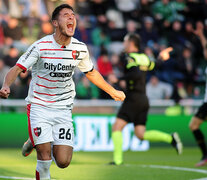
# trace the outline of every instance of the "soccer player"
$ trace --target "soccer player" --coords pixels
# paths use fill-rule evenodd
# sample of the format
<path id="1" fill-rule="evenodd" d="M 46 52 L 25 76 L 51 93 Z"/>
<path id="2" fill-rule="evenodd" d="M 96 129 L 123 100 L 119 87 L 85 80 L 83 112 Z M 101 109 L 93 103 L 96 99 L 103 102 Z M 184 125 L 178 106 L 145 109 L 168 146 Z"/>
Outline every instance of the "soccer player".
<path id="1" fill-rule="evenodd" d="M 6 76 L 1 90 L 0 91 L 0 97 L 4 98 L 8 98 L 10 91 L 10 86 L 20 73 L 24 72 L 32 67 L 32 78 L 27 98 L 26 97 L 27 104 L 28 126 L 30 139 L 37 153 L 36 180 L 43 179 L 50 179 L 50 174 L 49 170 L 52 160 L 51 155 L 51 151 L 53 152 L 54 160 L 57 166 L 61 168 L 65 168 L 70 164 L 72 157 L 74 136 L 71 113 L 75 92 L 74 81 L 73 83 L 72 76 L 76 67 L 77 67 L 83 72 L 90 81 L 110 95 L 115 101 L 123 101 L 126 95 L 121 91 L 116 90 L 104 80 L 102 76 L 93 67 L 86 45 L 73 37 L 76 26 L 76 18 L 72 7 L 67 4 L 62 4 L 53 11 L 52 18 L 52 22 L 55 29 L 55 33 L 44 37 L 30 46 L 26 53 L 21 56 L 14 67 L 12 67 Z"/>
<path id="2" fill-rule="evenodd" d="M 126 82 L 126 98 L 123 103 L 119 111 L 115 122 L 112 128 L 112 138 L 114 146 L 113 158 L 113 162 L 109 164 L 118 165 L 123 164 L 123 155 L 122 146 L 123 142 L 122 133 L 123 128 L 130 122 L 134 124 L 134 131 L 136 136 L 141 140 L 148 140 L 152 142 L 160 141 L 161 142 L 165 142 L 171 144 L 176 149 L 178 154 L 182 154 L 182 144 L 179 137 L 177 133 L 169 134 L 156 130 L 152 130 L 146 131 L 146 127 L 147 115 L 149 107 L 148 99 L 146 95 L 146 75 L 147 71 L 151 70 L 155 67 L 155 63 L 149 60 L 149 58 L 144 54 L 139 52 L 140 50 L 140 39 L 139 35 L 135 34 L 127 34 L 124 39 L 124 48 L 125 53 L 122 59 L 124 63 L 124 78 Z M 163 60 L 169 59 L 169 52 L 172 51 L 172 48 L 168 48 L 160 52 L 159 57 Z"/>
<path id="3" fill-rule="evenodd" d="M 192 118 L 189 124 L 189 127 L 192 132 L 199 147 L 202 153 L 202 157 L 200 161 L 195 165 L 196 167 L 203 166 L 207 164 L 207 149 L 204 135 L 200 129 L 201 124 L 207 119 L 207 81 L 206 83 L 206 88 L 204 100 L 203 104 L 200 106 L 197 112 Z M 204 35 L 203 30 L 203 24 L 200 22 L 198 22 L 196 26 L 196 30 L 194 32 L 200 39 L 203 49 L 203 53 L 206 60 L 207 60 L 207 40 Z M 207 68 L 206 71 L 207 73 Z"/>

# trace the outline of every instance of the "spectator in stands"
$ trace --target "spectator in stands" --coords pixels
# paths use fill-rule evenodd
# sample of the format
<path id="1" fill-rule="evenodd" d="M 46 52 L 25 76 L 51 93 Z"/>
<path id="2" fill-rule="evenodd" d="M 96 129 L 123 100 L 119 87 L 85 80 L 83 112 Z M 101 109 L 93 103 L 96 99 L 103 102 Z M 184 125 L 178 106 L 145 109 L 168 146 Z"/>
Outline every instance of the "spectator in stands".
<path id="1" fill-rule="evenodd" d="M 93 30 L 89 27 L 89 23 L 86 18 L 81 18 L 81 16 L 78 20 L 77 26 L 76 30 L 75 35 L 74 37 L 87 44 L 87 45 L 91 45 L 92 44 L 91 35 L 91 30 Z"/>
<path id="2" fill-rule="evenodd" d="M 6 40 L 5 41 L 9 42 L 9 45 L 11 45 L 15 47 L 20 51 L 24 51 L 28 46 L 28 42 L 26 38 L 24 37 L 23 32 L 23 28 L 19 20 L 15 18 L 10 18 L 9 17 L 8 22 L 4 27 L 3 25 L 3 30 L 4 36 Z"/>
<path id="3" fill-rule="evenodd" d="M 111 63 L 109 59 L 107 50 L 103 48 L 102 47 L 101 53 L 98 59 L 97 58 L 97 63 L 98 69 L 101 75 L 106 79 L 107 79 L 107 76 L 113 72 L 112 64 Z"/>
<path id="4" fill-rule="evenodd" d="M 109 76 L 109 75 L 113 73 L 113 70 L 112 65 L 109 58 L 108 53 L 106 49 L 102 47 L 100 55 L 97 60 L 97 67 L 100 73 L 104 78 L 106 80 L 108 80 Z M 100 98 L 103 99 L 109 99 L 110 97 L 109 95 L 104 92 L 105 91 L 100 90 Z"/>
<path id="5" fill-rule="evenodd" d="M 149 100 L 156 99 L 170 99 L 170 98 L 172 94 L 173 88 L 171 84 L 160 81 L 156 76 L 151 76 L 150 80 L 149 81 L 146 86 L 146 92 L 149 99 Z"/>
<path id="6" fill-rule="evenodd" d="M 174 50 L 176 53 L 177 54 L 181 53 L 184 46 L 187 46 L 186 41 L 186 40 L 183 34 L 181 21 L 177 20 L 172 23 L 172 27 L 171 31 L 168 32 L 168 38 L 167 36 L 169 43 L 169 45 L 175 48 L 174 49 Z"/>
<path id="7" fill-rule="evenodd" d="M 97 87 L 90 82 L 85 76 L 82 76 L 82 77 L 79 81 L 76 86 L 76 95 L 77 99 L 98 99 L 99 95 L 99 91 Z"/>
<path id="8" fill-rule="evenodd" d="M 106 26 L 107 22 L 106 12 L 108 7 L 108 2 L 104 0 L 91 0 L 91 8 L 93 15 L 95 15 L 97 18 L 98 23 L 100 27 L 104 28 Z"/>
<path id="9" fill-rule="evenodd" d="M 25 19 L 27 28 L 29 29 L 29 37 L 32 37 L 35 31 L 34 25 L 40 25 L 40 23 L 39 23 L 42 16 L 47 15 L 47 10 L 44 1 L 40 0 L 21 0 L 22 12 L 22 18 Z M 35 38 L 34 42 L 36 40 Z"/>
<path id="10" fill-rule="evenodd" d="M 139 0 L 115 0 L 116 5 L 119 11 L 122 12 L 125 22 L 126 21 L 129 19 L 137 20 L 138 18 L 138 6 Z"/>
<path id="11" fill-rule="evenodd" d="M 7 73 L 8 72 L 10 68 L 7 66 L 5 66 L 4 62 L 1 58 L 0 60 L 0 86 L 4 85 L 3 84 L 4 78 Z"/>
<path id="12" fill-rule="evenodd" d="M 188 95 L 189 96 L 187 97 L 192 96 L 193 90 L 193 85 L 195 82 L 196 76 L 196 72 L 197 68 L 195 62 L 195 60 L 192 55 L 192 50 L 189 48 L 185 47 L 183 50 L 181 55 L 178 59 L 178 67 L 180 71 L 184 76 L 184 86 Z"/>
<path id="13" fill-rule="evenodd" d="M 152 8 L 152 11 L 156 20 L 159 21 L 161 21 L 163 26 L 165 27 L 169 27 L 171 22 L 173 22 L 173 10 L 171 4 L 169 0 L 159 0 L 155 2 Z"/>
<path id="14" fill-rule="evenodd" d="M 8 1 L 9 9 L 9 15 L 12 17 L 16 18 L 20 18 L 21 16 L 21 11 L 20 6 L 18 0 L 10 0 Z"/>
<path id="15" fill-rule="evenodd" d="M 20 41 L 23 36 L 22 26 L 20 26 L 19 20 L 15 18 L 11 18 L 8 20 L 8 24 L 7 25 L 3 27 L 5 37 L 8 37 L 12 39 L 12 40 L 16 40 Z"/>
<path id="16" fill-rule="evenodd" d="M 139 24 L 133 20 L 128 20 L 126 23 L 126 29 L 127 33 L 137 33 L 138 31 L 138 27 L 139 29 L 140 24 Z"/>
<path id="17" fill-rule="evenodd" d="M 207 47 L 207 38 L 206 40 L 203 30 L 204 32 L 204 24 L 203 26 L 202 22 L 198 21 L 200 22 L 197 22 L 196 26 L 196 30 L 194 32 L 199 38 L 201 42 L 203 49 L 203 53 L 206 60 L 207 58 L 207 49 L 206 51 Z"/>
<path id="18" fill-rule="evenodd" d="M 12 46 L 11 46 L 9 50 L 8 55 L 6 55 L 3 59 L 4 62 L 6 66 L 10 67 L 10 68 L 14 66 L 19 58 L 19 53 L 18 49 Z"/>
<path id="19" fill-rule="evenodd" d="M 123 68 L 122 70 L 123 66 L 121 64 L 119 55 L 115 54 L 113 54 L 110 56 L 110 60 L 112 65 L 113 70 L 113 74 L 118 78 L 122 77 L 123 75 Z"/>
<path id="20" fill-rule="evenodd" d="M 51 23 L 47 21 L 43 21 L 42 23 L 41 21 L 41 28 L 37 38 L 39 39 L 45 36 L 46 35 L 52 34 L 53 32 L 53 27 Z"/>
<path id="21" fill-rule="evenodd" d="M 91 6 L 89 5 L 91 5 L 89 1 L 87 0 L 77 0 L 76 5 L 76 13 L 82 16 L 89 16 L 92 14 L 91 10 L 92 12 Z"/>
<path id="22" fill-rule="evenodd" d="M 154 28 L 154 21 L 152 17 L 148 16 L 149 17 L 144 17 L 144 22 L 140 32 L 141 39 L 142 37 L 143 46 L 148 46 L 154 49 L 157 49 L 158 47 L 158 40 L 159 36 L 157 31 L 156 28 L 155 26 Z"/>
<path id="23" fill-rule="evenodd" d="M 186 20 L 187 19 L 189 20 L 190 19 L 194 21 L 195 22 L 199 20 L 202 20 L 203 22 L 204 18 L 204 12 L 206 13 L 206 9 L 204 10 L 205 6 L 204 1 L 205 1 L 207 0 L 202 1 L 198 0 L 193 1 L 195 0 L 188 0 L 186 1 L 187 11 L 185 13 Z"/>
<path id="24" fill-rule="evenodd" d="M 204 98 L 202 94 L 201 93 L 201 89 L 198 87 L 194 87 L 193 92 L 192 99 L 203 99 Z"/>
<path id="25" fill-rule="evenodd" d="M 185 22 L 184 35 L 185 40 L 186 38 L 186 43 L 187 47 L 190 47 L 192 51 L 192 52 L 196 58 L 197 60 L 196 59 L 196 64 L 197 66 L 200 62 L 200 60 L 203 56 L 202 50 L 202 46 L 199 39 L 198 38 L 194 33 L 193 25 L 194 25 L 193 21 L 189 20 Z"/>
<path id="26" fill-rule="evenodd" d="M 148 0 L 140 0 L 139 5 L 140 6 L 139 11 L 139 16 L 142 20 L 144 18 L 142 17 L 151 16 L 152 16 L 152 13 L 151 6 L 153 2 Z"/>
<path id="27" fill-rule="evenodd" d="M 91 35 L 92 40 L 92 44 L 95 46 L 96 50 L 96 54 L 93 55 L 96 57 L 98 57 L 100 55 L 100 51 L 101 51 L 100 47 L 103 46 L 106 48 L 108 47 L 110 43 L 110 39 L 105 30 L 100 27 L 97 26 L 92 32 Z"/>
<path id="28" fill-rule="evenodd" d="M 206 22 L 204 28 L 204 35 L 207 36 L 207 12 L 206 10 L 207 0 L 198 1 L 186 0 L 158 0 L 156 1 L 142 0 L 78 0 L 65 0 L 63 1 L 73 3 L 78 12 L 77 17 L 79 21 L 77 27 L 75 36 L 87 44 L 94 57 L 94 64 L 100 55 L 100 51 L 102 44 L 108 50 L 109 55 L 119 54 L 123 47 L 120 42 L 125 34 L 131 32 L 135 33 L 139 32 L 142 38 L 142 42 L 141 47 L 152 60 L 159 50 L 163 39 L 166 46 L 171 45 L 174 49 L 173 55 L 171 59 L 163 64 L 156 75 L 163 81 L 167 81 L 176 87 L 177 79 L 185 86 L 186 82 L 184 76 L 186 71 L 183 69 L 186 67 L 184 62 L 189 62 L 183 59 L 181 54 L 183 54 L 182 49 L 186 47 L 191 49 L 191 61 L 196 57 L 196 61 L 191 65 L 194 67 L 201 67 L 203 55 L 200 41 L 197 35 L 194 34 L 193 26 L 196 21 Z M 52 32 L 48 21 L 54 6 L 62 2 L 51 0 L 0 0 L 0 57 L 5 61 L 5 57 L 11 59 L 4 63 L 13 63 L 15 58 L 12 60 L 10 48 L 12 46 L 18 49 L 20 55 L 28 46 L 28 44 L 33 42 L 45 34 L 51 34 Z M 115 73 L 117 73 L 118 68 L 111 63 Z M 114 81 L 110 73 L 110 75 L 109 81 Z M 149 72 L 147 79 L 149 80 L 151 74 Z M 182 70 L 178 69 L 183 65 Z M 202 81 L 203 76 L 201 76 Z"/>
<path id="29" fill-rule="evenodd" d="M 8 14 L 8 10 L 6 5 L 5 4 L 3 0 L 0 0 L 0 11 L 1 17 L 3 15 L 7 15 Z"/>
<path id="30" fill-rule="evenodd" d="M 116 25 L 115 21 L 111 20 L 110 21 L 109 19 L 108 24 L 107 32 L 106 32 L 110 39 L 110 45 L 109 43 L 107 50 L 108 48 L 109 53 L 114 53 L 119 54 L 123 49 L 123 47 L 122 42 L 121 42 L 126 33 L 126 30 L 124 28 L 120 28 L 116 27 Z"/>
<path id="31" fill-rule="evenodd" d="M 31 72 L 29 71 L 25 71 L 27 72 L 22 73 L 24 72 L 20 73 L 20 74 L 18 78 L 18 82 L 17 80 L 16 85 L 19 87 L 16 89 L 15 98 L 20 99 L 25 99 L 27 95 L 29 89 L 29 85 L 31 80 Z"/>

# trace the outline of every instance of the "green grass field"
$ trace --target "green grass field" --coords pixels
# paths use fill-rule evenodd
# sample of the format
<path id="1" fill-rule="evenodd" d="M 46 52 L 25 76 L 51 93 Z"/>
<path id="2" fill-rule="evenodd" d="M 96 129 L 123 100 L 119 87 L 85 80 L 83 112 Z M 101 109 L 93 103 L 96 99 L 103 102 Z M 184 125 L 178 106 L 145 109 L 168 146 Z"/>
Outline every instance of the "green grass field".
<path id="1" fill-rule="evenodd" d="M 52 179 L 62 180 L 139 180 L 180 180 L 207 179 L 207 167 L 195 168 L 194 165 L 200 158 L 200 151 L 196 148 L 185 148 L 183 155 L 179 156 L 175 153 L 174 149 L 164 147 L 162 148 L 152 147 L 148 152 L 125 152 L 124 157 L 125 161 L 123 165 L 119 166 L 113 166 L 106 164 L 112 160 L 112 152 L 74 152 L 73 159 L 70 167 L 64 169 L 60 169 L 53 163 L 50 170 Z M 36 163 L 36 155 L 34 151 L 29 157 L 25 158 L 21 155 L 21 149 L 0 149 L 0 179 L 34 179 L 34 174 Z"/>

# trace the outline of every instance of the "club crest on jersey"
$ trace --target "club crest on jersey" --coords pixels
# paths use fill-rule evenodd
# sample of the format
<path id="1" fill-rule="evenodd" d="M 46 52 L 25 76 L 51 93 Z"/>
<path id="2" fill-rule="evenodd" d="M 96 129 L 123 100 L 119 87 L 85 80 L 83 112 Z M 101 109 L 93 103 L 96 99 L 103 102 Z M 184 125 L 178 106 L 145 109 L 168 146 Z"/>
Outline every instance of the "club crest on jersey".
<path id="1" fill-rule="evenodd" d="M 74 50 L 72 52 L 72 56 L 75 61 L 79 56 L 80 54 L 80 51 Z"/>
<path id="2" fill-rule="evenodd" d="M 37 127 L 35 128 L 34 129 L 34 133 L 38 138 L 40 136 L 41 132 L 41 127 Z"/>

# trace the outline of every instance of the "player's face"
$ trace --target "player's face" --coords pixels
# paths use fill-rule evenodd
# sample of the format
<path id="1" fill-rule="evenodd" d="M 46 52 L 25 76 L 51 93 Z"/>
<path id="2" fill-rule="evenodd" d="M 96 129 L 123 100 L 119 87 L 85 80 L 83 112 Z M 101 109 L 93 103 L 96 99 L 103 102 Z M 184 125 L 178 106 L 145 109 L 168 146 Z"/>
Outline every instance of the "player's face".
<path id="1" fill-rule="evenodd" d="M 71 9 L 66 8 L 62 9 L 59 13 L 59 15 L 57 21 L 57 26 L 56 26 L 59 30 L 61 34 L 66 36 L 68 37 L 72 37 L 74 34 L 76 26 L 76 18 L 74 13 Z"/>

